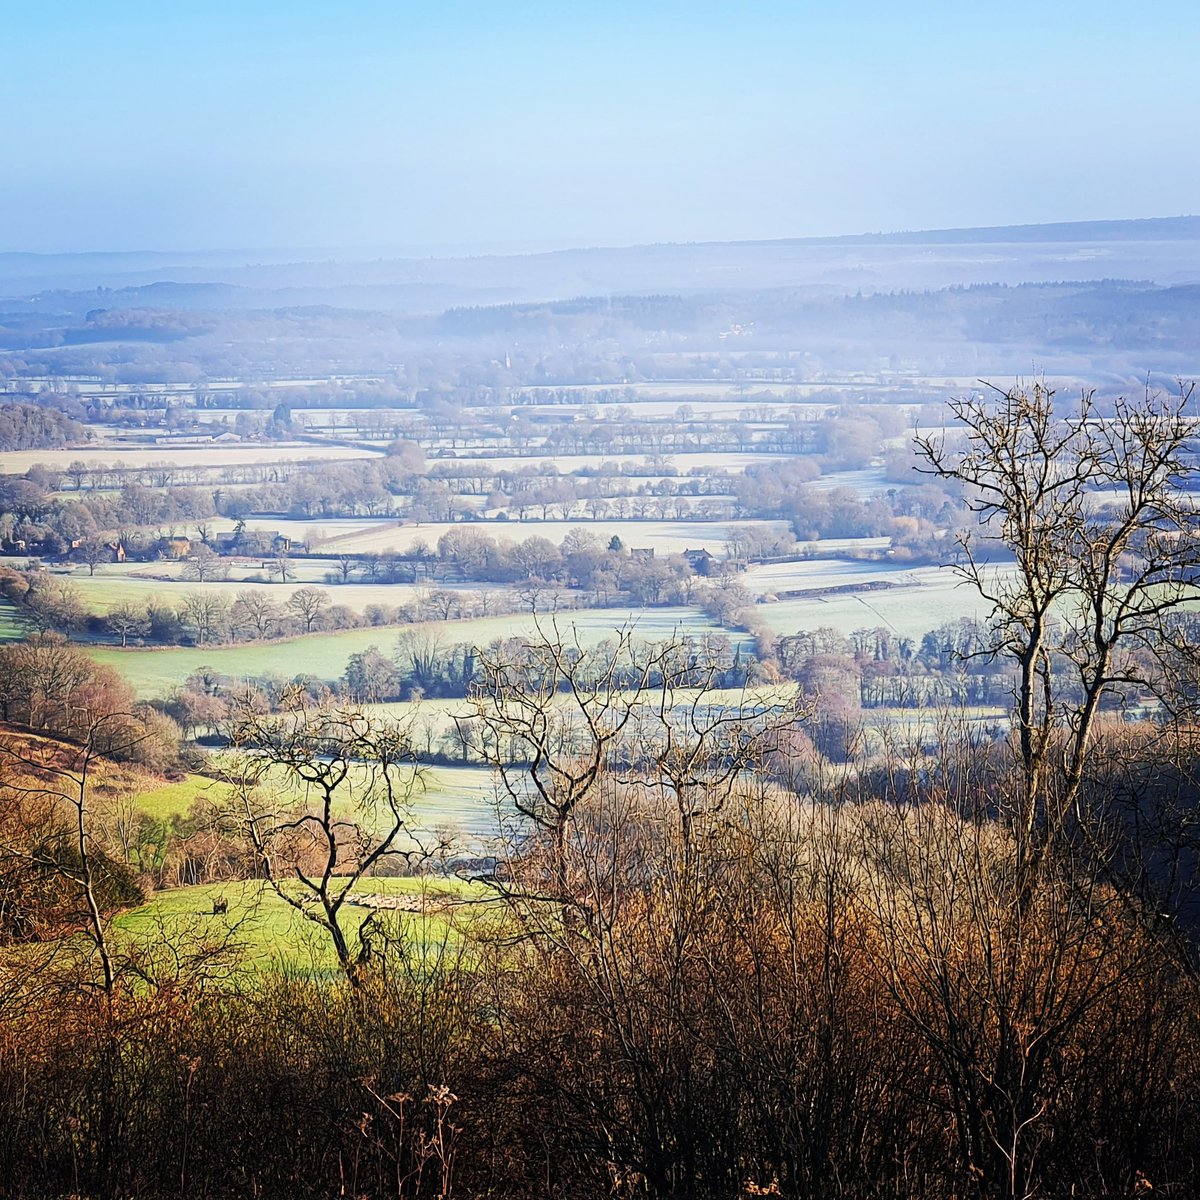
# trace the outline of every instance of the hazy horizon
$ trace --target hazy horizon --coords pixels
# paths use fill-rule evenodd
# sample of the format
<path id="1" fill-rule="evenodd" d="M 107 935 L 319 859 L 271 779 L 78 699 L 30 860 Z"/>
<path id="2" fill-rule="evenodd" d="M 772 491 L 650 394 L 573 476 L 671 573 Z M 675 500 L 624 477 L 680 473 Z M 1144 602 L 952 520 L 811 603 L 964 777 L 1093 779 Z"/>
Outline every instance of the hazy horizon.
<path id="1" fill-rule="evenodd" d="M 160 246 L 137 246 L 121 250 L 104 247 L 59 251 L 30 251 L 0 245 L 0 258 L 137 258 L 205 259 L 260 254 L 281 265 L 301 262 L 346 264 L 371 261 L 538 256 L 570 252 L 613 251 L 715 245 L 763 244 L 793 242 L 826 243 L 929 238 L 932 242 L 940 235 L 976 234 L 994 231 L 1045 230 L 1063 228 L 1169 222 L 1200 222 L 1200 214 L 1185 213 L 1135 218 L 1102 218 L 1072 222 L 1034 222 L 1017 225 L 869 230 L 827 235 L 813 234 L 782 238 L 666 240 L 642 243 L 546 244 L 535 240 L 472 244 L 412 245 L 287 246 L 279 245 L 244 246 L 234 245 L 203 248 Z"/>
<path id="2" fill-rule="evenodd" d="M 0 186 L 0 250 L 45 253 L 154 250 L 183 254 L 243 248 L 433 255 L 849 235 L 867 232 L 1146 217 L 1193 210 L 1200 185 L 1200 134 L 1177 97 L 1200 23 L 1192 4 L 1015 4 L 1000 14 L 936 3 L 819 5 L 763 3 L 746 8 L 668 0 L 647 10 L 625 1 L 569 7 L 524 0 L 505 6 L 454 0 L 435 8 L 364 0 L 347 11 L 305 0 L 168 8 L 145 0 L 92 4 L 69 0 L 50 9 L 16 7 L 7 14 L 8 63 L 0 93 L 11 119 L 0 134 L 7 170 Z"/>

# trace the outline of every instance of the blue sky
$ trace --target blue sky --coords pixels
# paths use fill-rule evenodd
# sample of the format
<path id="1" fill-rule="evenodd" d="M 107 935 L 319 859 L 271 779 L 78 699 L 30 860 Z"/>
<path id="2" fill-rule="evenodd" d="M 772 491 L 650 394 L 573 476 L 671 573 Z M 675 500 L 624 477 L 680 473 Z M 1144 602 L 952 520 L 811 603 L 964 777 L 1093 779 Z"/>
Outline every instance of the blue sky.
<path id="1" fill-rule="evenodd" d="M 798 236 L 882 230 L 1180 214 L 1200 210 L 1200 133 L 1194 77 L 1200 42 L 1200 4 L 1162 0 L 1152 4 L 848 2 L 804 3 L 428 1 L 313 3 L 308 0 L 0 1 L 0 250 L 311 248 L 444 251 Z"/>

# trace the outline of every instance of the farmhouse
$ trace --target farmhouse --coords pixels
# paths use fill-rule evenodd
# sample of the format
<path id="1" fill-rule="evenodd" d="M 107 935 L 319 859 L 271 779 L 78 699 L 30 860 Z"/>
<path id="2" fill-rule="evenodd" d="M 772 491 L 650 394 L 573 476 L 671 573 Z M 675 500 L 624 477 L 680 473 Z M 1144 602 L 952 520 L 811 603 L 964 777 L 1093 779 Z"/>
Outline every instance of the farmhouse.
<path id="1" fill-rule="evenodd" d="M 297 546 L 290 537 L 276 530 L 260 530 L 256 529 L 220 533 L 215 537 L 214 547 L 219 554 L 228 555 L 240 554 L 257 555 L 288 553 Z"/>
<path id="2" fill-rule="evenodd" d="M 192 553 L 192 544 L 191 539 L 185 536 L 180 535 L 160 538 L 157 544 L 159 557 L 178 560 L 186 558 Z"/>
<path id="3" fill-rule="evenodd" d="M 293 543 L 290 538 L 275 530 L 254 530 L 243 536 L 242 548 L 245 552 L 262 555 L 271 554 L 285 554 L 291 551 Z"/>

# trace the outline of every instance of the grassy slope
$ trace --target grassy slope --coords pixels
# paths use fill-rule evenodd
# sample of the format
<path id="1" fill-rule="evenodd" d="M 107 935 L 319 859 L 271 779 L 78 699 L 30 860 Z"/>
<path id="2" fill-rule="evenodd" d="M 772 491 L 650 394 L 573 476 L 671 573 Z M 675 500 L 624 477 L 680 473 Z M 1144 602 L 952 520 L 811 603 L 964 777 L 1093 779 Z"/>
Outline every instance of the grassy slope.
<path id="1" fill-rule="evenodd" d="M 164 890 L 151 896 L 145 904 L 116 918 L 117 934 L 145 944 L 190 940 L 229 941 L 239 964 L 258 970 L 271 968 L 332 973 L 337 965 L 327 934 L 257 881 L 240 881 Z M 482 768 L 427 768 L 411 802 L 415 826 L 428 830 L 445 830 L 470 845 L 495 833 L 491 774 Z M 219 794 L 222 786 L 204 777 L 192 775 L 177 783 L 162 783 L 139 794 L 136 807 L 158 819 L 185 814 L 198 797 Z M 360 882 L 357 894 L 396 895 L 426 894 L 465 901 L 487 895 L 483 888 L 451 878 L 374 878 Z M 436 947 L 448 939 L 453 944 L 460 922 L 470 918 L 471 910 L 435 906 L 425 913 L 401 913 L 395 917 L 406 936 L 423 945 Z M 369 910 L 354 905 L 346 913 L 345 926 L 353 931 Z M 216 898 L 227 900 L 229 913 L 217 916 L 211 911 Z"/>
<path id="2" fill-rule="evenodd" d="M 174 816 L 184 817 L 198 799 L 205 799 L 216 802 L 222 798 L 227 789 L 216 781 L 201 775 L 189 774 L 184 780 L 172 782 L 164 782 L 157 786 L 148 787 L 137 794 L 135 803 L 138 810 L 155 820 L 168 820 Z"/>
<path id="3" fill-rule="evenodd" d="M 53 738 L 0 725 L 0 741 L 7 750 L 0 758 L 0 784 L 19 782 L 30 774 L 44 787 L 70 791 L 70 780 L 36 769 L 43 765 L 59 770 L 76 770 L 80 748 Z M 190 787 L 193 792 L 210 781 L 192 775 L 180 783 L 169 783 L 160 776 L 130 764 L 118 763 L 97 756 L 89 770 L 89 803 L 99 815 L 107 812 L 114 804 L 131 796 L 150 798 L 150 807 L 145 810 L 151 814 L 158 796 L 164 792 L 182 796 Z"/>

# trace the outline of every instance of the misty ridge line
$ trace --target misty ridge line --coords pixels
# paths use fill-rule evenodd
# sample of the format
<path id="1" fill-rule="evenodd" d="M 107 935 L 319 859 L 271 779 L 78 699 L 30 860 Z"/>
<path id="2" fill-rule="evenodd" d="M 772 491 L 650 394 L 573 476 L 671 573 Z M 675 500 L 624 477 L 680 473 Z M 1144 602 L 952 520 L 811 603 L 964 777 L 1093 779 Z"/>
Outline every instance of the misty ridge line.
<path id="1" fill-rule="evenodd" d="M 1004 225 L 951 227 L 917 230 L 875 231 L 836 235 L 803 235 L 794 237 L 637 242 L 614 245 L 588 244 L 533 250 L 480 249 L 475 251 L 437 246 L 424 253 L 417 247 L 401 251 L 364 247 L 233 247 L 204 250 L 178 249 L 101 250 L 46 252 L 0 250 L 0 265 L 39 264 L 74 260 L 115 263 L 129 261 L 211 261 L 253 255 L 265 256 L 271 263 L 246 262 L 242 265 L 312 265 L 328 263 L 375 262 L 416 263 L 432 261 L 544 258 L 574 254 L 603 254 L 668 249 L 701 250 L 707 248 L 918 244 L 1138 240 L 1188 240 L 1200 238 L 1200 214 L 1147 218 L 1125 218 Z"/>
<path id="2" fill-rule="evenodd" d="M 284 251 L 122 252 L 51 255 L 0 253 L 0 296 L 5 318 L 20 321 L 35 311 L 48 318 L 112 307 L 240 311 L 325 306 L 345 311 L 432 315 L 453 309 L 561 302 L 574 298 L 662 295 L 735 298 L 790 290 L 797 301 L 904 292 L 931 292 L 963 286 L 1088 285 L 1119 280 L 1167 287 L 1200 283 L 1200 216 L 1158 218 L 736 242 L 666 243 L 607 249 L 593 247 L 528 254 L 455 257 L 290 260 Z"/>

